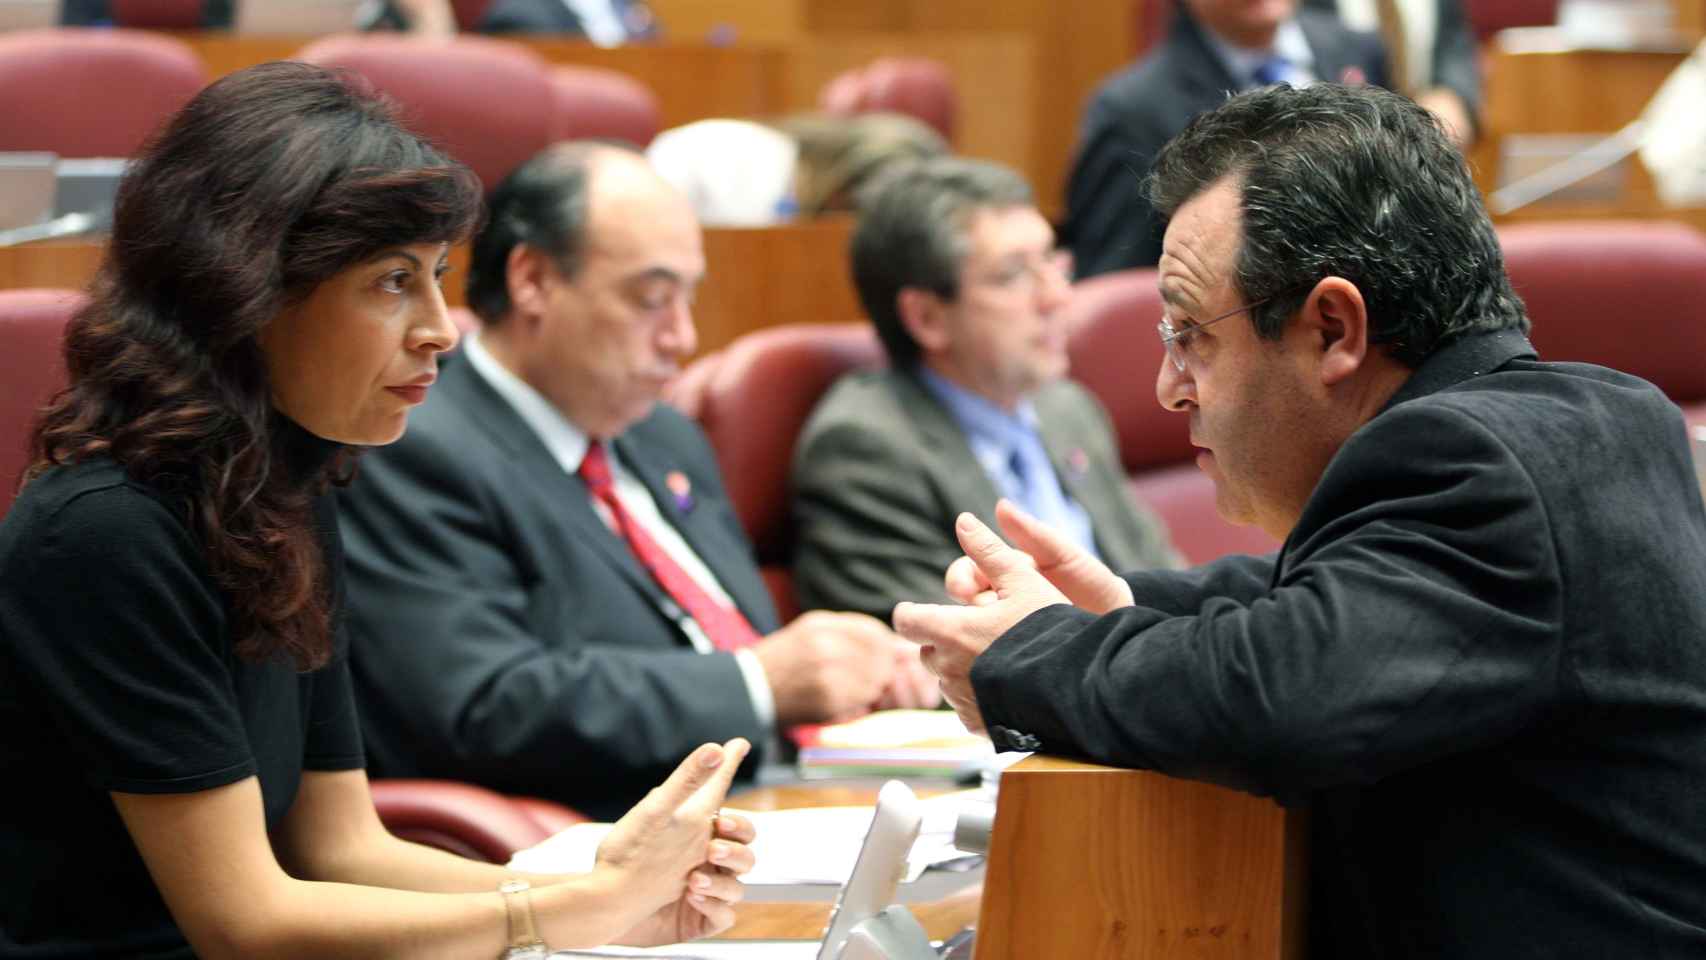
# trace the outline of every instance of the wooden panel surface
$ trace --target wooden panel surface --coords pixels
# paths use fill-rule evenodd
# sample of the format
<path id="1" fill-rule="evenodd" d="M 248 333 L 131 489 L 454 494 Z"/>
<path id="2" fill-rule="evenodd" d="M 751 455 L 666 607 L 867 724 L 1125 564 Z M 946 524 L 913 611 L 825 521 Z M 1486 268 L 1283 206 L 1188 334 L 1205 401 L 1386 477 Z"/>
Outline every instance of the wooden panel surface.
<path id="1" fill-rule="evenodd" d="M 1706 0 L 1675 0 L 1675 22 L 1678 29 L 1687 37 L 1697 40 L 1706 34 Z"/>
<path id="2" fill-rule="evenodd" d="M 554 38 L 504 38 L 539 55 L 549 62 L 603 67 L 623 72 L 642 82 L 658 96 L 665 127 L 713 116 L 750 116 L 773 113 L 779 109 L 783 53 L 779 48 L 762 46 L 721 46 L 670 43 L 603 49 L 578 40 Z M 291 57 L 316 37 L 253 37 L 214 32 L 177 33 L 202 59 L 214 78 L 254 64 Z"/>
<path id="3" fill-rule="evenodd" d="M 959 86 L 962 110 L 970 114 L 988 110 L 1009 118 L 1020 112 L 1029 117 L 1031 147 L 1026 160 L 1016 164 L 1031 180 L 1045 214 L 1055 218 L 1062 212 L 1065 182 L 1084 106 L 1097 84 L 1131 60 L 1137 37 L 1137 5 L 1128 0 L 1075 0 L 1071 3 L 1045 3 L 1034 0 L 935 0 L 926 4 L 907 0 L 807 0 L 805 19 L 808 30 L 819 39 L 841 32 L 881 31 L 926 36 L 948 33 L 1011 32 L 1025 36 L 1031 42 L 1031 92 L 1022 102 L 1003 98 L 987 83 Z"/>
<path id="4" fill-rule="evenodd" d="M 504 38 L 552 62 L 604 67 L 626 73 L 650 88 L 659 98 L 665 128 L 709 117 L 767 117 L 815 107 L 822 86 L 838 72 L 887 55 L 927 56 L 943 62 L 953 75 L 960 100 L 958 150 L 1011 165 L 1032 178 L 1045 211 L 1057 206 L 1065 153 L 1070 151 L 1080 95 L 1040 95 L 1045 69 L 1051 83 L 1087 70 L 1083 58 L 1043 58 L 1029 30 L 942 29 L 930 28 L 887 32 L 801 33 L 786 41 L 732 45 L 669 43 L 605 49 L 576 40 L 544 37 Z M 203 59 L 211 76 L 218 77 L 258 62 L 288 58 L 315 39 L 311 37 L 251 37 L 212 32 L 176 33 Z"/>
<path id="5" fill-rule="evenodd" d="M 701 353 L 720 348 L 741 334 L 762 327 L 791 322 L 854 322 L 862 317 L 845 262 L 851 220 L 837 217 L 805 224 L 765 228 L 707 228 L 703 234 L 708 276 L 698 292 L 695 310 Z M 103 254 L 101 244 L 93 240 L 70 240 L 0 248 L 0 289 L 35 287 L 82 288 L 91 280 Z M 451 257 L 453 271 L 446 281 L 446 299 L 453 307 L 465 304 L 466 248 L 456 248 Z"/>
<path id="6" fill-rule="evenodd" d="M 775 44 L 796 39 L 805 31 L 806 0 L 649 0 L 649 5 L 658 18 L 665 39 L 674 42 L 722 42 Z"/>
<path id="7" fill-rule="evenodd" d="M 659 99 L 665 129 L 708 117 L 749 117 L 770 115 L 781 109 L 781 80 L 787 53 L 783 48 L 768 46 L 723 46 L 672 44 L 600 48 L 579 41 L 536 38 L 523 42 L 549 62 L 602 67 L 626 73 L 650 88 Z"/>
<path id="8" fill-rule="evenodd" d="M 885 56 L 927 57 L 941 62 L 952 75 L 959 103 L 955 144 L 957 152 L 1003 163 L 1029 174 L 1035 148 L 1035 117 L 1030 109 L 1036 84 L 1034 45 L 1029 37 L 1019 32 L 883 32 L 863 33 L 813 34 L 790 47 L 783 71 L 783 107 L 788 110 L 815 109 L 821 89 L 835 74 Z"/>
<path id="9" fill-rule="evenodd" d="M 1497 185 L 1503 139 L 1513 134 L 1610 134 L 1635 119 L 1685 54 L 1681 49 L 1653 50 L 1600 50 L 1567 46 L 1558 32 L 1547 28 L 1506 31 L 1489 52 L 1484 136 L 1470 154 L 1477 182 L 1485 191 Z"/>
<path id="10" fill-rule="evenodd" d="M 847 247 L 852 228 L 851 219 L 836 217 L 791 226 L 766 228 L 707 228 L 705 234 L 707 277 L 699 292 L 695 309 L 701 354 L 719 348 L 743 333 L 760 328 L 794 322 L 837 323 L 859 321 L 862 317 L 847 265 Z"/>
<path id="11" fill-rule="evenodd" d="M 977 960 L 1031 960 L 1038 957 L 1071 957 L 1077 960 L 1144 960 L 1173 957 L 1277 960 L 1302 956 L 1302 822 L 1269 801 L 1206 784 L 1043 757 L 1031 757 L 1005 772 L 1002 778 L 979 921 Z"/>

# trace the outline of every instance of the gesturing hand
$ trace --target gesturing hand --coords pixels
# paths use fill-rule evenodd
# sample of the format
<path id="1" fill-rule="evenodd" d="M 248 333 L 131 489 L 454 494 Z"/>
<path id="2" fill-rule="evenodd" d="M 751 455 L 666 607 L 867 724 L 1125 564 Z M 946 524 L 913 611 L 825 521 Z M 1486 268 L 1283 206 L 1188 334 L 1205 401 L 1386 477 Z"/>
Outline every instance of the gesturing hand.
<path id="1" fill-rule="evenodd" d="M 1130 586 L 1098 559 L 1070 540 L 1008 500 L 1002 499 L 997 503 L 996 514 L 1003 533 L 1030 564 L 1074 605 L 1099 615 L 1133 603 Z M 967 555 L 954 561 L 945 574 L 945 586 L 950 597 L 968 605 L 981 605 L 995 601 L 996 595 L 986 575 Z"/>
<path id="2" fill-rule="evenodd" d="M 736 876 L 751 869 L 753 827 L 743 818 L 723 813 L 714 828 L 710 819 L 720 808 L 735 772 L 751 747 L 739 737 L 722 746 L 707 743 L 693 752 L 676 770 L 617 823 L 599 847 L 595 868 L 612 871 L 626 901 L 646 910 L 645 918 L 620 938 L 623 943 L 643 945 L 674 942 L 717 932 L 733 924 L 732 904 L 741 900 L 742 888 Z"/>
<path id="3" fill-rule="evenodd" d="M 973 607 L 907 603 L 898 604 L 893 615 L 896 631 L 910 641 L 920 644 L 923 663 L 938 676 L 944 696 L 970 731 L 984 731 L 984 724 L 969 677 L 973 662 L 991 643 L 1031 612 L 1052 604 L 1068 602 L 1067 597 L 1039 573 L 1029 557 L 1009 546 L 970 513 L 962 513 L 956 521 L 956 533 L 967 560 L 992 595 Z"/>

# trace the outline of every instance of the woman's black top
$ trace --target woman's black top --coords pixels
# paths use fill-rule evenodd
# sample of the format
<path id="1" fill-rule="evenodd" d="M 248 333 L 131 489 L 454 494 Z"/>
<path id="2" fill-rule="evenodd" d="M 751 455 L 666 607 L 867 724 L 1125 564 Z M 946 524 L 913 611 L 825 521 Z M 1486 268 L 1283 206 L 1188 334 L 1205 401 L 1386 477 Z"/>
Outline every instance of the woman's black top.
<path id="1" fill-rule="evenodd" d="M 236 657 L 227 627 L 228 606 L 212 580 L 182 499 L 135 482 L 114 461 L 100 458 L 46 472 L 24 487 L 0 530 L 0 957 L 190 957 L 192 952 L 167 911 L 108 793 L 195 793 L 258 775 L 269 829 L 291 808 L 303 771 L 360 769 L 363 759 L 342 632 L 342 558 L 331 496 L 316 498 L 314 519 L 326 551 L 339 643 L 331 664 L 304 674 L 284 660 L 258 664 Z M 295 476 L 312 477 L 337 449 L 281 419 L 280 448 Z"/>

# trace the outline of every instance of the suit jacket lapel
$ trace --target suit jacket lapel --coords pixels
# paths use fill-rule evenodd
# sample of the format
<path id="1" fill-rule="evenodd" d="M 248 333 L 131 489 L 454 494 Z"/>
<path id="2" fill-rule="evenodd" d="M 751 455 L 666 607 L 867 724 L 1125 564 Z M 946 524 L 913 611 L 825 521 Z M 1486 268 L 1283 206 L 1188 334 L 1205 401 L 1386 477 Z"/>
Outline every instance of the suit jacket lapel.
<path id="1" fill-rule="evenodd" d="M 1179 76 L 1191 103 L 1200 98 L 1224 97 L 1239 90 L 1245 81 L 1233 76 L 1223 60 L 1197 24 L 1181 12 L 1173 29 L 1181 47 L 1179 51 Z"/>
<path id="2" fill-rule="evenodd" d="M 606 525 L 592 507 L 590 495 L 580 477 L 567 474 L 527 423 L 502 396 L 461 357 L 446 358 L 438 389 L 446 391 L 479 430 L 484 431 L 515 465 L 515 474 L 551 507 L 551 515 L 562 520 L 574 538 L 598 552 L 656 606 L 668 598 L 650 574 L 641 567 L 627 543 Z"/>
<path id="3" fill-rule="evenodd" d="M 937 458 L 935 473 L 943 486 L 946 500 L 955 511 L 969 510 L 994 528 L 993 505 L 1001 494 L 971 449 L 963 431 L 946 408 L 922 382 L 910 372 L 895 371 L 895 384 L 902 405 L 925 440 L 927 449 Z"/>
<path id="4" fill-rule="evenodd" d="M 1307 41 L 1314 60 L 1314 74 L 1320 82 L 1342 83 L 1348 69 L 1363 74 L 1362 79 L 1370 83 L 1381 83 L 1384 78 L 1365 73 L 1365 64 L 1356 61 L 1352 35 L 1333 15 L 1319 15 L 1313 11 L 1299 11 L 1297 21 Z"/>
<path id="5" fill-rule="evenodd" d="M 671 460 L 668 451 L 649 448 L 624 435 L 613 442 L 624 463 L 648 490 L 663 516 L 680 534 L 759 633 L 769 632 L 776 618 L 766 589 L 761 579 L 752 574 L 755 569 L 749 544 L 732 536 L 713 510 L 689 500 L 685 510 L 675 491 L 670 488 L 670 475 L 678 472 L 684 479 L 688 474 Z"/>
<path id="6" fill-rule="evenodd" d="M 1077 423 L 1072 411 L 1056 402 L 1057 397 L 1064 399 L 1064 395 L 1045 387 L 1034 398 L 1040 437 L 1056 475 L 1067 494 L 1090 514 L 1093 527 L 1103 527 L 1102 519 L 1106 516 L 1106 505 L 1100 487 L 1093 482 L 1083 438 L 1076 429 Z"/>

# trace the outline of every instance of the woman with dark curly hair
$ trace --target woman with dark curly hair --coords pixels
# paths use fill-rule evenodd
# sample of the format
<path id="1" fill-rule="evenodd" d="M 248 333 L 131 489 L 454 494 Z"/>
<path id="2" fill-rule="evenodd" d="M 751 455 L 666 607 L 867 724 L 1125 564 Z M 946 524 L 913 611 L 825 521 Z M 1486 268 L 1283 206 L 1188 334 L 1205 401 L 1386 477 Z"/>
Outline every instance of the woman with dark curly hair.
<path id="1" fill-rule="evenodd" d="M 467 236 L 479 215 L 479 185 L 468 171 L 396 125 L 385 106 L 320 68 L 279 62 L 246 70 L 211 85 L 169 123 L 135 163 L 120 189 L 110 246 L 89 303 L 67 328 L 65 351 L 71 382 L 38 423 L 32 474 L 0 529 L 0 799 L 0 954 L 10 957 L 452 956 L 542 955 L 542 939 L 561 945 L 673 942 L 727 927 L 750 856 L 751 824 L 715 813 L 747 744 L 704 745 L 617 826 L 588 875 L 527 877 L 393 839 L 378 821 L 369 794 L 340 624 L 342 561 L 329 485 L 348 479 L 355 447 L 394 441 L 433 380 L 437 356 L 458 339 L 438 286 L 449 245 Z"/>

